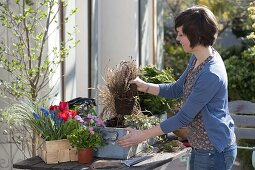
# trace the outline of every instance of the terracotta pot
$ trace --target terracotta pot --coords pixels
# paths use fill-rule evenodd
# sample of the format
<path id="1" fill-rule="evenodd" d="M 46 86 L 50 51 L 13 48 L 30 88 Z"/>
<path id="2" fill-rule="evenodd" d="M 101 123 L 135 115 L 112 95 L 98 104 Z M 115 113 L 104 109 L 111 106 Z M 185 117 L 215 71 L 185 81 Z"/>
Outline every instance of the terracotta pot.
<path id="1" fill-rule="evenodd" d="M 93 158 L 94 150 L 91 148 L 81 148 L 79 149 L 78 150 L 78 162 L 84 164 L 89 164 L 93 162 Z"/>

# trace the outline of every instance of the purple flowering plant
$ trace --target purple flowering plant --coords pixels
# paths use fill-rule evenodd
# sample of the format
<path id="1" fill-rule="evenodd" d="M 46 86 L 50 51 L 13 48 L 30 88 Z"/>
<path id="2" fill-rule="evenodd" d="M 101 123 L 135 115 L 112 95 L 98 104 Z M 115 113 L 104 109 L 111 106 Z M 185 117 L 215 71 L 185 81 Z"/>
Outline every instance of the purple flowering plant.
<path id="1" fill-rule="evenodd" d="M 80 124 L 79 128 L 73 130 L 70 135 L 67 136 L 67 138 L 71 143 L 74 147 L 81 148 L 91 148 L 95 150 L 101 146 L 105 145 L 104 144 L 102 135 L 98 130 L 99 127 L 104 128 L 105 126 L 104 122 L 97 116 L 96 116 L 95 112 L 91 112 L 82 116 L 78 115 L 77 115 L 74 117 Z"/>

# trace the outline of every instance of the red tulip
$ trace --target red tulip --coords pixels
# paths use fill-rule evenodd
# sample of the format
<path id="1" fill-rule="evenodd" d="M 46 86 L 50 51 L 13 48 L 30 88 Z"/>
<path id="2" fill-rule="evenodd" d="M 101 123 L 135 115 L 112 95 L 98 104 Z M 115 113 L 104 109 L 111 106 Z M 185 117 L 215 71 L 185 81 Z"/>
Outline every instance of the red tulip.
<path id="1" fill-rule="evenodd" d="M 59 112 L 58 115 L 58 117 L 65 121 L 67 121 L 69 117 L 69 115 L 67 111 L 62 111 L 64 112 Z"/>
<path id="2" fill-rule="evenodd" d="M 75 110 L 69 110 L 69 114 L 73 119 L 77 114 Z"/>
<path id="3" fill-rule="evenodd" d="M 49 110 L 51 110 L 55 112 L 55 111 L 59 110 L 59 106 L 55 105 L 51 105 L 49 108 Z"/>
<path id="4" fill-rule="evenodd" d="M 59 108 L 61 112 L 62 112 L 69 109 L 69 105 L 68 102 L 60 102 L 59 104 Z"/>

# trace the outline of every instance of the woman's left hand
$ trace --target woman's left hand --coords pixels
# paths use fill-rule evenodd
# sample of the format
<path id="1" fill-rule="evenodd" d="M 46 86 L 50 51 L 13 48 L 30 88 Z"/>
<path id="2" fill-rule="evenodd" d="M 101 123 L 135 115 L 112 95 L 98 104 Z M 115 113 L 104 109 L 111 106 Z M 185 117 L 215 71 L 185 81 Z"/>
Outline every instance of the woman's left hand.
<path id="1" fill-rule="evenodd" d="M 140 143 L 146 139 L 144 136 L 143 131 L 130 128 L 126 128 L 123 130 L 127 130 L 129 133 L 126 135 L 122 137 L 117 140 L 117 143 L 123 147 L 127 148 Z"/>

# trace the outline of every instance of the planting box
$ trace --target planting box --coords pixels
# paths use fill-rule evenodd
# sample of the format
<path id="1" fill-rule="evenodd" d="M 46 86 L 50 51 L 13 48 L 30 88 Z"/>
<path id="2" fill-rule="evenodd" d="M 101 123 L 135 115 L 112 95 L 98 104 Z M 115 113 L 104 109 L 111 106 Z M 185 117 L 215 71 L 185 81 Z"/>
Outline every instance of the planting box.
<path id="1" fill-rule="evenodd" d="M 45 163 L 50 164 L 62 162 L 75 161 L 79 160 L 78 159 L 78 156 L 77 149 L 73 148 L 72 147 L 70 143 L 67 139 L 57 140 L 47 141 L 43 140 L 45 139 L 39 138 L 38 143 L 38 155 Z"/>
<path id="2" fill-rule="evenodd" d="M 107 127 L 105 128 L 100 128 L 99 130 L 103 135 L 104 140 L 106 145 L 102 147 L 99 148 L 96 152 L 96 157 L 108 158 L 119 159 L 128 159 L 133 156 L 145 149 L 147 145 L 147 142 L 144 142 L 130 148 L 124 148 L 117 144 L 116 141 L 119 138 L 127 134 L 127 131 L 122 128 L 119 128 Z"/>

